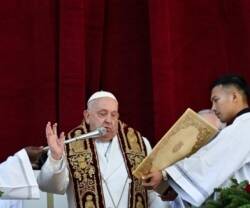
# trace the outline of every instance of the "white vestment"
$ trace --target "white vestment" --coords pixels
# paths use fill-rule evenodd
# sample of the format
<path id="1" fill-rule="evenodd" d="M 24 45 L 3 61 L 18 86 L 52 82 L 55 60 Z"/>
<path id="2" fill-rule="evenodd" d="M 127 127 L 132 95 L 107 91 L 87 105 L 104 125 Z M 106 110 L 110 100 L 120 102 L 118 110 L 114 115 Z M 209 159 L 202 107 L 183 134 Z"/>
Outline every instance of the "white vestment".
<path id="1" fill-rule="evenodd" d="M 121 150 L 116 135 L 112 140 L 110 145 L 104 142 L 96 141 L 96 145 L 100 168 L 101 174 L 103 179 L 102 182 L 105 204 L 107 208 L 112 208 L 116 207 L 123 208 L 128 208 L 128 199 L 129 185 L 131 180 L 128 176 Z M 49 156 L 45 164 L 44 164 L 38 177 L 38 183 L 41 190 L 54 193 L 63 194 L 67 190 L 67 196 L 68 200 L 69 208 L 74 208 L 76 207 L 74 199 L 74 195 L 72 179 L 68 169 L 66 159 L 64 158 L 60 161 L 53 160 L 49 153 Z M 169 204 L 168 202 L 163 202 L 155 191 L 149 191 L 149 207 L 154 208 L 159 208 L 163 207 L 167 208 Z M 144 138 L 145 143 L 148 151 L 152 151 L 149 142 Z"/>
<path id="2" fill-rule="evenodd" d="M 0 191 L 3 192 L 1 199 L 35 199 L 40 197 L 40 192 L 38 188 L 38 185 L 31 166 L 30 161 L 27 154 L 25 150 L 23 149 L 15 154 L 15 155 L 10 157 L 4 162 L 0 164 Z"/>
<path id="3" fill-rule="evenodd" d="M 22 208 L 23 206 L 23 201 L 21 200 L 3 200 L 5 199 L 1 200 L 0 198 L 0 208 Z"/>
<path id="4" fill-rule="evenodd" d="M 250 113 L 246 113 L 237 117 L 232 124 L 222 130 L 210 143 L 188 158 L 184 159 L 169 167 L 166 170 L 171 178 L 169 183 L 179 195 L 182 198 L 195 206 L 199 206 L 214 192 L 214 188 L 229 185 L 230 178 L 236 178 L 239 182 L 243 180 L 250 180 Z"/>

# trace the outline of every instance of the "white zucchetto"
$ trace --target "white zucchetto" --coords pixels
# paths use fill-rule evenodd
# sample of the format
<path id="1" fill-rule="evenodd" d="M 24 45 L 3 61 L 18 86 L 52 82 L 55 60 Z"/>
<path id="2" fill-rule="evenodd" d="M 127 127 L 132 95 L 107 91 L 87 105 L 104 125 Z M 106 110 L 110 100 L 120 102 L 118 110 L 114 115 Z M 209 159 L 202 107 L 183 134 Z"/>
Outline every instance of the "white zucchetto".
<path id="1" fill-rule="evenodd" d="M 96 99 L 101 98 L 108 97 L 114 99 L 116 101 L 117 101 L 116 97 L 110 92 L 106 91 L 98 91 L 96 92 L 89 97 L 91 98 L 89 98 L 87 103 L 90 104 L 88 103 Z"/>

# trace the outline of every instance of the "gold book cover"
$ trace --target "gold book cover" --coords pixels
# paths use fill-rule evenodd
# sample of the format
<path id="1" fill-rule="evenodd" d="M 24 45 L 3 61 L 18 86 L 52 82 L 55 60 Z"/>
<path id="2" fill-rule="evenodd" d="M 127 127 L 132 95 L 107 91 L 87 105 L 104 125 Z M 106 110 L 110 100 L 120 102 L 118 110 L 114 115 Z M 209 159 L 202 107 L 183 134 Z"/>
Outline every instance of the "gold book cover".
<path id="1" fill-rule="evenodd" d="M 153 149 L 151 153 L 143 160 L 133 172 L 133 175 L 139 178 L 153 171 L 161 170 L 182 159 L 189 156 L 195 152 L 210 141 L 217 133 L 218 129 L 208 122 L 195 112 L 192 109 L 188 108 L 184 113 L 165 134 Z"/>

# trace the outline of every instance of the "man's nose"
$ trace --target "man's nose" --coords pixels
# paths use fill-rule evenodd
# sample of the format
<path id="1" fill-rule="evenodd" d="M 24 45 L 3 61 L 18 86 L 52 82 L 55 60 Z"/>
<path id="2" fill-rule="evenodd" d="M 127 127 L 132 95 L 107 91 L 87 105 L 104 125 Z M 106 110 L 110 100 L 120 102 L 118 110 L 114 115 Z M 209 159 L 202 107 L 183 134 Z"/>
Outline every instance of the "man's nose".
<path id="1" fill-rule="evenodd" d="M 211 110 L 215 112 L 216 109 L 215 104 L 212 104 Z"/>
<path id="2" fill-rule="evenodd" d="M 112 122 L 112 118 L 111 115 L 108 114 L 105 118 L 105 120 L 106 122 L 111 123 Z"/>

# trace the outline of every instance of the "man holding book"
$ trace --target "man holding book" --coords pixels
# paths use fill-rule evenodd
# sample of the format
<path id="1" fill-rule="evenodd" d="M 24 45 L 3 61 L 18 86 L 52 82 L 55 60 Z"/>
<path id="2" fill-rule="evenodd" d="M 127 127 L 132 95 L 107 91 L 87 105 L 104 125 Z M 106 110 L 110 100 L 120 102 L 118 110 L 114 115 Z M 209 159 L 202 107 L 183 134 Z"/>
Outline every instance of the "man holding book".
<path id="1" fill-rule="evenodd" d="M 217 135 L 215 139 L 191 156 L 180 161 L 163 170 L 164 179 L 167 181 L 170 188 L 165 193 L 167 199 L 169 199 L 169 193 L 173 193 L 172 189 L 184 200 L 195 206 L 199 206 L 213 193 L 215 188 L 229 185 L 231 177 L 237 179 L 239 182 L 243 180 L 250 180 L 250 138 L 249 134 L 250 124 L 250 109 L 248 103 L 250 93 L 246 81 L 240 76 L 229 75 L 220 78 L 214 81 L 211 88 L 211 94 L 212 110 L 214 111 L 221 121 L 227 123 L 227 126 Z M 144 177 L 144 185 L 156 188 L 163 180 L 162 171 L 156 171 Z M 174 198 L 172 194 L 172 199 Z"/>

